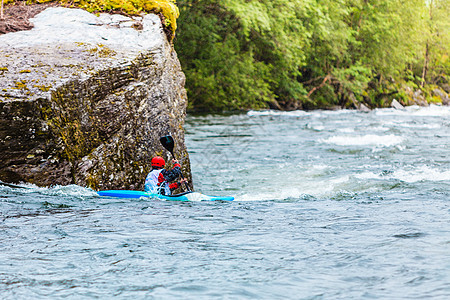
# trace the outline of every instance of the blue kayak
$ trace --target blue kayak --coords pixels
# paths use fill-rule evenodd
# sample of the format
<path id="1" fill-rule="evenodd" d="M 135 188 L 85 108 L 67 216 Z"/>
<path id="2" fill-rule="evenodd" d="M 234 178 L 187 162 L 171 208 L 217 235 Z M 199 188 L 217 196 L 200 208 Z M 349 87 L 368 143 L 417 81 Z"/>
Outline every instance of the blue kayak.
<path id="1" fill-rule="evenodd" d="M 114 197 L 125 198 L 139 198 L 144 197 L 151 198 L 155 198 L 174 201 L 233 201 L 235 197 L 210 196 L 206 195 L 196 192 L 187 192 L 179 194 L 173 195 L 163 195 L 154 193 L 150 193 L 142 191 L 126 190 L 107 190 L 103 191 L 99 191 L 98 194 L 100 196 Z"/>

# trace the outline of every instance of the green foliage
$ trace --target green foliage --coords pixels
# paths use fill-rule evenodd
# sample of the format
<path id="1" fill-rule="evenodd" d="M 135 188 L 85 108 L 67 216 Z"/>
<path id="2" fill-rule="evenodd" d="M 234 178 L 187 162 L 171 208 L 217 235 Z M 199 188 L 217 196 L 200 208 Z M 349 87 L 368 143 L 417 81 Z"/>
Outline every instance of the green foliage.
<path id="1" fill-rule="evenodd" d="M 200 110 L 227 110 L 264 107 L 265 103 L 275 101 L 274 94 L 270 89 L 271 81 L 270 77 L 272 69 L 270 65 L 255 61 L 255 55 L 250 43 L 245 42 L 245 33 L 241 29 L 235 15 L 212 1 L 179 1 L 181 13 L 179 33 L 175 45 L 185 73 L 188 79 L 186 85 L 190 102 L 188 107 Z M 195 9 L 191 8 L 195 3 Z"/>
<path id="2" fill-rule="evenodd" d="M 422 72 L 427 68 L 426 83 L 448 83 L 450 66 L 448 57 L 450 20 L 448 16 L 449 0 L 290 0 L 178 0 L 181 11 L 180 27 L 175 45 L 186 75 L 190 108 L 202 110 L 221 110 L 254 108 L 271 106 L 276 107 L 274 100 L 283 108 L 306 108 L 327 107 L 336 105 L 347 106 L 357 100 L 372 106 L 386 105 L 394 97 L 407 97 L 408 93 L 401 89 L 422 89 Z M 428 46 L 427 63 L 425 65 L 425 53 Z"/>
<path id="3" fill-rule="evenodd" d="M 368 82 L 370 81 L 372 77 L 371 69 L 367 67 L 363 66 L 359 63 L 355 63 L 357 64 L 347 67 L 349 68 L 337 69 L 334 70 L 333 74 L 337 81 L 341 84 L 344 89 L 351 91 L 354 93 L 362 94 L 367 87 Z"/>
<path id="4" fill-rule="evenodd" d="M 441 82 L 450 82 L 450 62 L 449 58 L 450 40 L 450 21 L 449 14 L 450 0 L 433 0 L 429 2 L 426 18 L 426 30 L 424 32 L 426 41 L 429 51 L 429 63 L 427 75 L 425 80 L 434 84 Z"/>

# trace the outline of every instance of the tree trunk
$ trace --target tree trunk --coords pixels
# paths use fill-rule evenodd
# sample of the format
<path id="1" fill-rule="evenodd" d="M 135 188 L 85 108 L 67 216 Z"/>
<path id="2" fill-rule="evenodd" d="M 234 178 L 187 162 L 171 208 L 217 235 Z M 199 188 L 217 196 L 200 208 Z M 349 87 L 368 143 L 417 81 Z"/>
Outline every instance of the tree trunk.
<path id="1" fill-rule="evenodd" d="M 422 80 L 421 85 L 423 88 L 425 84 L 425 80 L 427 75 L 428 70 L 429 54 L 429 43 L 427 40 L 425 55 L 423 70 L 422 75 Z"/>
<path id="2" fill-rule="evenodd" d="M 427 41 L 426 45 L 424 63 L 422 75 L 422 79 L 421 86 L 424 87 L 428 70 L 428 68 L 430 57 L 430 37 Z M 433 20 L 433 0 L 431 0 L 429 6 L 430 23 L 431 24 Z M 430 35 L 431 37 L 433 33 L 432 30 L 432 26 L 430 25 Z"/>

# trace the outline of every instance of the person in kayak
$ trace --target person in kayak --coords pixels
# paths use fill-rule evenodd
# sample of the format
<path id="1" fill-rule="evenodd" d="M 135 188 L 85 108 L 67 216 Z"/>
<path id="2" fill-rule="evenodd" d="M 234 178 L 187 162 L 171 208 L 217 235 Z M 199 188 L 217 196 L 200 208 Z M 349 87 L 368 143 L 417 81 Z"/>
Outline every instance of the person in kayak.
<path id="1" fill-rule="evenodd" d="M 157 156 L 152 158 L 151 163 L 152 169 L 146 178 L 145 183 L 145 192 L 159 193 L 163 195 L 171 195 L 173 190 L 175 190 L 180 187 L 183 182 L 187 182 L 185 178 L 182 178 L 180 182 L 169 183 L 181 176 L 181 167 L 180 163 L 176 160 L 172 161 L 174 165 L 173 170 L 164 169 L 165 165 L 165 160 L 161 157 Z"/>

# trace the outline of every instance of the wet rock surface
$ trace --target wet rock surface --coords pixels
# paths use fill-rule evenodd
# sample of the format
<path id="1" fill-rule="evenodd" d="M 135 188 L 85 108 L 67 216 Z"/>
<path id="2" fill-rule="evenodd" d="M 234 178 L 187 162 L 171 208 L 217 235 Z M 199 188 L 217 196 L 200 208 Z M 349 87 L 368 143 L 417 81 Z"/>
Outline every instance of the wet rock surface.
<path id="1" fill-rule="evenodd" d="M 159 143 L 159 136 L 171 133 L 176 141 L 175 155 L 182 161 L 184 174 L 190 178 L 189 158 L 184 143 L 183 127 L 187 102 L 183 76 L 176 53 L 164 34 L 158 15 L 149 15 L 134 19 L 118 15 L 102 15 L 98 17 L 79 9 L 49 8 L 31 20 L 35 26 L 32 30 L 5 34 L 0 37 L 0 180 L 7 182 L 29 182 L 44 186 L 72 183 L 97 189 L 124 188 L 131 189 L 142 189 L 145 177 L 150 168 L 150 158 L 155 155 L 169 156 Z"/>

